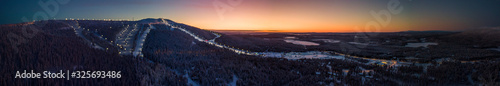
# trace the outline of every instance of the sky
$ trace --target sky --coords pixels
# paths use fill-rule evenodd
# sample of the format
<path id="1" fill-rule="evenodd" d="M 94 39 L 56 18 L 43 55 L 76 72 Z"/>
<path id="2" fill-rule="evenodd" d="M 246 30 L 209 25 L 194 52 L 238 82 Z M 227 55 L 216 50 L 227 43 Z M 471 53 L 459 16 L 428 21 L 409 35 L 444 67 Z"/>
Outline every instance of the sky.
<path id="1" fill-rule="evenodd" d="M 392 13 L 388 8 L 390 0 L 66 0 L 67 3 L 57 3 L 59 0 L 2 0 L 0 9 L 1 13 L 1 19 L 0 24 L 10 24 L 23 22 L 21 18 L 25 17 L 29 20 L 33 20 L 36 14 L 45 13 L 51 19 L 79 18 L 80 19 L 137 19 L 152 18 L 166 18 L 181 23 L 183 23 L 204 29 L 215 30 L 265 30 L 287 32 L 379 32 L 416 31 L 436 30 L 455 31 L 485 27 L 496 27 L 500 26 L 500 0 L 391 0 L 401 2 L 395 6 L 403 8 L 399 13 Z M 48 2 L 53 1 L 58 5 L 57 7 L 49 6 L 49 9 L 57 8 L 57 12 L 51 12 L 53 15 L 48 14 L 38 2 Z M 386 16 L 378 17 L 384 20 L 385 23 L 377 21 L 377 18 L 370 13 L 372 11 L 377 12 L 388 11 L 391 19 L 387 21 Z"/>

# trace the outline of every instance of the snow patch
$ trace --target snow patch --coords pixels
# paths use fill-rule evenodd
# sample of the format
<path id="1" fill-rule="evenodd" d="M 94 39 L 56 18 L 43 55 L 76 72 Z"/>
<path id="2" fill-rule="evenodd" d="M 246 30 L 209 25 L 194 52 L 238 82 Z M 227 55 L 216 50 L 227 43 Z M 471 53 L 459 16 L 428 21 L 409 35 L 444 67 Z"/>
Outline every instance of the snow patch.
<path id="1" fill-rule="evenodd" d="M 293 40 L 284 40 L 285 42 L 294 44 L 298 45 L 311 46 L 316 46 L 320 45 L 320 44 L 312 42 L 305 41 Z"/>
<path id="2" fill-rule="evenodd" d="M 232 82 L 228 83 L 228 86 L 237 86 L 236 83 L 238 79 L 239 78 L 235 75 L 233 75 L 233 77 L 231 78 L 233 78 Z"/>
<path id="3" fill-rule="evenodd" d="M 422 47 L 426 47 L 430 45 L 438 45 L 438 43 L 429 42 L 425 42 L 423 43 L 409 43 L 406 45 L 404 46 L 407 47 L 411 47 L 415 48 Z"/>
<path id="4" fill-rule="evenodd" d="M 188 81 L 187 84 L 193 86 L 201 86 L 199 84 L 194 81 L 189 77 L 188 73 L 187 73 L 184 75 L 182 76 L 185 77 L 187 80 Z"/>
<path id="5" fill-rule="evenodd" d="M 322 41 L 328 43 L 340 43 L 341 41 L 340 40 L 326 39 L 313 39 L 313 41 Z"/>

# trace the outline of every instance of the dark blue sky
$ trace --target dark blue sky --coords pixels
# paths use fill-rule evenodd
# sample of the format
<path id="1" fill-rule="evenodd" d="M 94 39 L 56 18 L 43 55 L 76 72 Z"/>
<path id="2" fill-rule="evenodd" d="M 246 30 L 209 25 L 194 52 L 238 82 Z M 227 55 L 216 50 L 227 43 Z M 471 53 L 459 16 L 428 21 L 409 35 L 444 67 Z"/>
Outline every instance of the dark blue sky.
<path id="1" fill-rule="evenodd" d="M 54 17 L 50 17 L 50 19 L 80 18 L 93 19 L 123 19 L 162 18 L 167 18 L 176 21 L 190 24 L 199 27 L 209 29 L 229 29 L 252 30 L 312 30 L 309 28 L 316 28 L 325 31 L 350 31 L 351 27 L 362 26 L 368 21 L 374 20 L 369 13 L 370 9 L 376 11 L 386 9 L 388 0 L 244 0 L 239 4 L 231 6 L 235 10 L 227 11 L 220 17 L 212 4 L 216 0 L 71 0 L 66 4 L 60 5 L 59 10 Z M 500 26 L 500 0 L 400 0 L 405 9 L 401 14 L 393 15 L 393 19 L 388 27 L 386 31 L 425 30 L 459 30 L 482 27 L 496 27 Z M 31 21 L 35 13 L 40 11 L 45 12 L 38 4 L 39 1 L 45 2 L 49 0 L 3 0 L 0 3 L 1 19 L 0 24 L 5 24 L 20 23 L 23 16 L 27 17 Z M 224 2 L 227 0 L 219 0 Z M 223 21 L 221 17 L 225 18 Z"/>

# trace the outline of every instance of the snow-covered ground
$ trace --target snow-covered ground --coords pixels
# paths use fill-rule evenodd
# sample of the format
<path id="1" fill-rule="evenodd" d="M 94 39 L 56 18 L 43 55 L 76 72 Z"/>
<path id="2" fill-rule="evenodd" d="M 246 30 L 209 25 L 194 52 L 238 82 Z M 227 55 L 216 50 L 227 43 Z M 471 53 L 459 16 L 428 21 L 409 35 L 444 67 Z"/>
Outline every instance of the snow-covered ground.
<path id="1" fill-rule="evenodd" d="M 406 45 L 404 46 L 407 47 L 415 47 L 413 48 L 422 47 L 426 47 L 430 45 L 438 45 L 438 43 L 429 42 L 425 42 L 423 43 L 409 43 Z"/>
<path id="2" fill-rule="evenodd" d="M 311 46 L 316 46 L 320 45 L 320 44 L 312 42 L 304 41 L 294 40 L 286 39 L 288 40 L 283 40 L 286 42 L 298 45 Z"/>
<path id="3" fill-rule="evenodd" d="M 199 84 L 194 81 L 189 77 L 188 73 L 184 73 L 186 74 L 182 76 L 185 78 L 187 78 L 187 84 L 193 86 L 201 86 Z"/>
<path id="4" fill-rule="evenodd" d="M 148 25 L 151 27 L 146 28 L 145 32 L 144 30 L 140 37 L 136 40 L 136 47 L 134 49 L 133 55 L 136 56 L 141 56 L 141 57 L 143 56 L 142 51 L 142 50 L 145 40 L 149 33 L 151 29 L 155 29 L 155 27 L 151 25 Z"/>
<path id="5" fill-rule="evenodd" d="M 78 21 L 74 21 L 77 23 L 73 24 L 69 24 L 70 27 L 74 29 L 75 35 L 77 35 L 79 37 L 84 39 L 84 41 L 90 44 L 89 46 L 93 48 L 104 50 L 104 48 L 96 44 L 94 44 L 88 39 L 84 36 L 82 32 L 85 30 L 89 30 L 90 29 L 81 28 L 81 25 L 80 27 Z"/>
<path id="6" fill-rule="evenodd" d="M 499 48 L 490 48 L 490 50 L 492 50 L 499 51 L 500 53 L 500 46 L 497 47 Z"/>
<path id="7" fill-rule="evenodd" d="M 137 34 L 139 30 L 137 24 L 133 25 L 135 26 L 130 27 L 128 26 L 118 34 L 117 33 L 116 44 L 120 49 L 120 52 L 118 52 L 122 55 L 131 55 L 133 53 L 133 49 L 134 39 L 135 37 L 133 36 Z"/>
<path id="8" fill-rule="evenodd" d="M 217 47 L 227 49 L 239 54 L 251 55 L 258 56 L 276 58 L 284 58 L 292 60 L 303 59 L 337 59 L 346 60 L 358 63 L 365 64 L 381 64 L 391 66 L 396 66 L 413 64 L 409 62 L 401 62 L 394 60 L 377 59 L 353 56 L 345 54 L 335 52 L 327 51 L 320 51 L 298 52 L 287 52 L 289 53 L 281 52 L 254 52 L 240 49 L 228 46 L 226 46 L 223 44 L 216 43 L 214 40 L 220 37 L 220 35 L 213 33 L 217 36 L 213 39 L 207 40 L 209 39 L 203 39 L 197 35 L 189 31 L 182 28 L 183 27 L 169 26 L 172 25 L 168 22 L 164 22 L 166 25 L 176 29 L 178 29 L 188 34 L 200 42 L 204 42 Z M 319 45 L 319 44 L 312 42 L 304 41 L 300 41 L 296 40 L 286 39 L 285 41 L 300 45 Z M 349 42 L 349 43 L 354 44 L 368 45 L 368 43 Z M 430 65 L 431 64 L 423 63 L 416 63 L 422 66 Z M 368 60 L 368 62 L 361 62 L 355 59 L 359 59 Z M 293 37 L 289 37 L 287 38 L 291 38 Z"/>
<path id="9" fill-rule="evenodd" d="M 215 40 L 220 37 L 220 35 L 215 33 L 213 33 L 216 37 L 208 41 L 210 42 L 214 42 L 215 44 Z"/>
<path id="10" fill-rule="evenodd" d="M 289 53 L 281 52 L 257 52 L 260 56 L 272 58 L 283 58 L 291 60 L 306 59 L 337 59 L 349 61 L 368 65 L 373 64 L 379 64 L 391 66 L 395 66 L 410 65 L 414 63 L 408 62 L 400 62 L 396 60 L 392 60 L 378 59 L 362 57 L 348 55 L 335 52 L 327 51 L 310 51 L 308 52 L 287 52 Z M 432 64 L 428 63 L 415 63 L 415 65 L 420 66 L 428 66 Z M 361 59 L 369 61 L 367 62 L 361 62 L 355 59 Z M 330 53 L 334 53 L 335 54 L 330 54 Z"/>
<path id="11" fill-rule="evenodd" d="M 340 40 L 326 39 L 313 39 L 313 41 L 322 41 L 328 43 L 340 43 L 341 41 Z"/>
<path id="12" fill-rule="evenodd" d="M 238 78 L 236 75 L 233 75 L 232 79 L 233 78 L 232 82 L 228 83 L 228 86 L 237 86 L 237 82 Z"/>
<path id="13" fill-rule="evenodd" d="M 311 51 L 307 52 L 291 52 L 287 53 L 281 52 L 260 52 L 258 53 L 264 57 L 272 57 L 283 58 L 296 60 L 297 59 L 329 59 L 346 59 L 342 56 L 336 55 L 329 55 L 329 54 L 325 52 L 315 51 Z"/>
<path id="14" fill-rule="evenodd" d="M 283 37 L 286 39 L 298 39 L 295 37 Z"/>
<path id="15" fill-rule="evenodd" d="M 353 42 L 348 42 L 349 44 L 362 45 L 366 46 L 370 44 L 369 43 L 365 43 Z"/>
<path id="16" fill-rule="evenodd" d="M 191 32 L 186 30 L 181 27 L 172 26 L 170 27 L 175 28 L 180 30 L 188 34 L 194 38 L 198 41 L 207 43 L 214 46 L 227 49 L 239 54 L 251 55 L 267 57 L 281 58 L 292 59 L 290 60 L 305 59 L 337 59 L 348 60 L 353 62 L 362 63 L 357 60 L 353 59 L 354 58 L 368 60 L 369 62 L 362 64 L 369 64 L 378 63 L 393 66 L 398 66 L 403 64 L 407 64 L 408 63 L 403 63 L 393 60 L 376 59 L 359 57 L 347 55 L 346 54 L 334 53 L 337 55 L 331 55 L 329 51 L 323 51 L 325 52 L 319 51 L 299 52 L 290 52 L 286 53 L 282 52 L 257 52 L 247 51 L 239 49 L 232 47 L 226 46 L 222 44 L 217 43 L 212 40 L 214 40 L 219 37 L 221 36 L 216 34 L 213 34 L 217 36 L 217 37 L 209 41 L 206 39 L 202 39 L 195 34 L 191 33 Z M 288 42 L 291 42 L 302 45 L 319 45 L 319 44 L 311 42 L 303 41 L 292 40 L 288 40 Z M 171 25 L 167 22 L 163 22 L 168 26 Z M 345 57 L 350 57 L 348 58 Z"/>
<path id="17" fill-rule="evenodd" d="M 188 34 L 195 39 L 200 42 L 204 42 L 217 47 L 222 48 L 228 49 L 234 52 L 239 54 L 252 55 L 259 55 L 255 53 L 254 53 L 244 50 L 239 49 L 232 47 L 226 46 L 215 42 L 215 39 L 221 37 L 220 36 L 220 35 L 214 33 L 212 33 L 218 37 L 215 37 L 214 39 L 210 39 L 210 41 L 206 39 L 204 39 L 193 33 L 181 27 L 174 26 L 170 26 L 172 28 L 178 29 L 187 34 Z M 169 26 L 171 24 L 169 22 L 165 22 L 164 21 L 165 25 Z"/>

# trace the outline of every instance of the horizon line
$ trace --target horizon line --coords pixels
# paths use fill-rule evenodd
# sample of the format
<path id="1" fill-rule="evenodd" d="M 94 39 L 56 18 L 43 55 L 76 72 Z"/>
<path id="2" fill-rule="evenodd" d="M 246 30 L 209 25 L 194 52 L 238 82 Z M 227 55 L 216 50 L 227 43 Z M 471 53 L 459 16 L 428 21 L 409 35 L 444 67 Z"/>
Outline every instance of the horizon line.
<path id="1" fill-rule="evenodd" d="M 387 33 L 404 32 L 425 32 L 429 31 L 444 32 L 460 32 L 462 31 L 457 31 L 441 30 L 415 30 L 399 31 L 388 31 L 374 32 L 370 32 L 354 31 L 301 31 L 285 30 L 254 30 L 244 29 L 240 30 L 236 29 L 205 29 L 203 30 L 220 31 L 243 31 L 260 32 L 264 32 L 281 33 Z"/>

